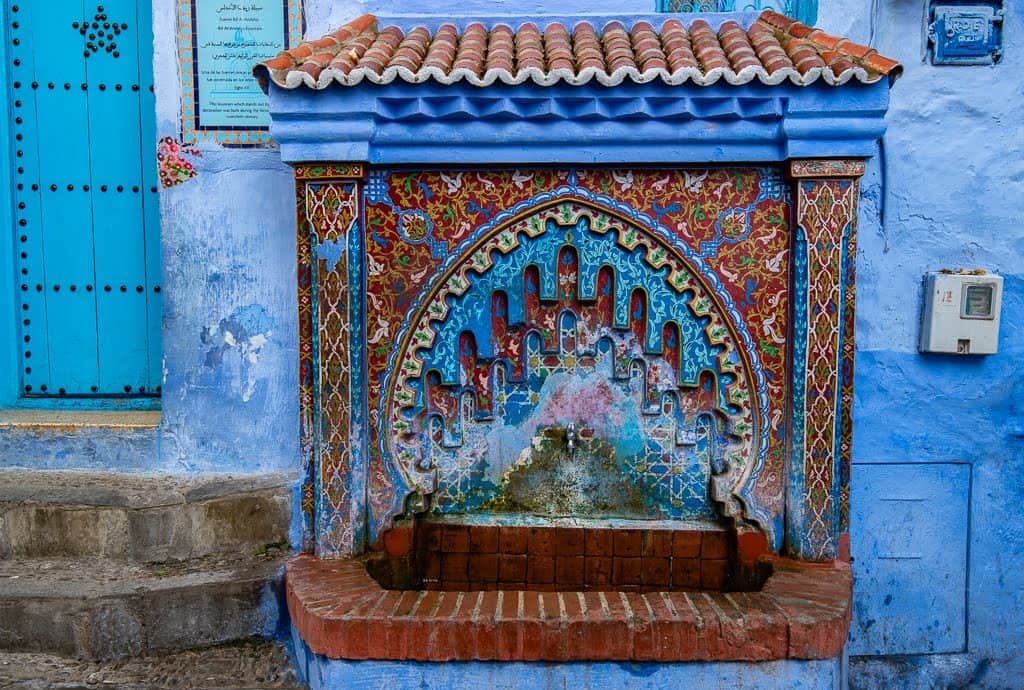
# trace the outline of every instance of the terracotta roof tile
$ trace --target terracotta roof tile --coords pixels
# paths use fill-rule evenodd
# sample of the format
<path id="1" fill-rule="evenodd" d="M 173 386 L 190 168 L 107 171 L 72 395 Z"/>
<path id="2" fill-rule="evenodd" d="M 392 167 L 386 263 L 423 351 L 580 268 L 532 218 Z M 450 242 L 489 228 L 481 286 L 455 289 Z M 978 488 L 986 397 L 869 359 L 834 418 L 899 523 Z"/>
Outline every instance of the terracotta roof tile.
<path id="1" fill-rule="evenodd" d="M 823 32 L 819 29 L 814 31 L 811 36 L 814 42 L 821 47 L 830 49 L 835 48 L 836 44 L 844 40 L 842 37 L 833 36 Z"/>
<path id="2" fill-rule="evenodd" d="M 308 87 L 321 90 L 334 83 L 349 87 L 364 80 L 374 83 L 435 81 L 446 85 L 462 80 L 474 85 L 533 83 L 547 85 L 563 82 L 577 86 L 593 80 L 610 87 L 628 79 L 640 83 L 658 79 L 671 85 L 689 82 L 703 86 L 722 80 L 734 85 L 756 80 L 770 85 L 787 81 L 801 86 L 820 80 L 837 86 L 853 79 L 865 83 L 897 77 L 903 68 L 897 62 L 878 54 L 874 49 L 829 34 L 772 11 L 764 11 L 747 27 L 734 20 L 724 21 L 716 30 L 700 16 L 686 25 L 677 18 L 667 18 L 659 27 L 643 20 L 628 27 L 615 20 L 599 28 L 583 21 L 571 27 L 554 22 L 541 27 L 529 22 L 515 28 L 501 23 L 489 28 L 476 21 L 461 31 L 450 22 L 433 29 L 420 25 L 405 32 L 396 26 L 378 27 L 374 15 L 363 16 L 318 39 L 305 42 L 255 66 L 254 72 L 265 88 L 270 80 L 284 88 Z"/>
<path id="3" fill-rule="evenodd" d="M 661 39 L 648 22 L 639 22 L 634 25 L 630 34 L 631 43 L 636 57 L 637 64 L 642 71 L 657 69 L 668 70 L 668 61 L 662 46 Z"/>
<path id="4" fill-rule="evenodd" d="M 670 73 L 674 74 L 687 70 L 700 70 L 693 52 L 689 35 L 680 21 L 676 20 L 669 20 L 662 26 L 662 43 L 667 54 Z"/>
<path id="5" fill-rule="evenodd" d="M 748 32 L 748 36 L 757 54 L 759 60 L 767 73 L 771 75 L 780 70 L 793 69 L 793 64 L 785 50 L 772 29 L 765 24 L 755 23 Z"/>
<path id="6" fill-rule="evenodd" d="M 718 35 L 721 45 L 731 64 L 733 71 L 738 73 L 747 68 L 755 68 L 762 67 L 746 31 L 736 22 L 731 21 L 723 23 Z"/>
<path id="7" fill-rule="evenodd" d="M 443 24 L 436 32 L 433 39 L 428 48 L 423 64 L 424 69 L 434 69 L 444 74 L 448 73 L 452 67 L 458 44 L 458 30 L 453 24 Z"/>
<path id="8" fill-rule="evenodd" d="M 883 56 L 875 52 L 865 57 L 864 62 L 868 67 L 876 72 L 889 75 L 894 74 L 898 75 L 902 70 L 901 64 L 897 61 Z"/>

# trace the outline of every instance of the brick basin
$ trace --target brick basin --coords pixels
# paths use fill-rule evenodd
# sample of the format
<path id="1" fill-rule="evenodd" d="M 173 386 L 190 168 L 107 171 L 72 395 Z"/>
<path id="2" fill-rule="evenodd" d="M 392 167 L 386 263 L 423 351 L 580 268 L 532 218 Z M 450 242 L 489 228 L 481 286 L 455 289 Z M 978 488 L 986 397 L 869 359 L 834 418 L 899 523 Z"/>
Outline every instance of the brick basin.
<path id="1" fill-rule="evenodd" d="M 384 534 L 382 557 L 367 559 L 368 571 L 385 589 L 414 589 L 460 591 L 497 590 L 572 591 L 655 591 L 666 589 L 706 590 L 711 591 L 756 589 L 762 583 L 756 571 L 738 572 L 736 534 L 716 525 L 685 529 L 656 522 L 637 521 L 628 527 L 611 526 L 595 520 L 588 526 L 535 526 L 423 521 L 411 526 L 393 528 Z"/>
<path id="2" fill-rule="evenodd" d="M 657 558 L 673 558 L 653 555 L 642 566 L 639 586 L 572 587 L 580 576 L 576 566 L 559 570 L 557 558 L 585 558 L 586 540 L 583 555 L 560 555 L 559 546 L 538 535 L 535 548 L 556 561 L 552 572 L 534 569 L 534 577 L 551 581 L 549 590 L 502 581 L 500 559 L 496 576 L 479 558 L 474 570 L 493 588 L 454 589 L 439 575 L 434 588 L 388 589 L 368 573 L 367 563 L 409 558 L 415 540 L 412 534 L 385 539 L 389 558 L 322 560 L 306 553 L 290 560 L 286 572 L 287 602 L 294 626 L 313 652 L 335 659 L 417 660 L 424 661 L 474 660 L 571 661 L 747 661 L 833 658 L 841 652 L 849 629 L 852 576 L 848 563 L 807 563 L 764 554 L 756 559 L 756 570 L 764 575 L 759 591 L 701 591 L 641 584 Z M 466 557 L 451 568 L 469 573 L 473 555 L 490 555 L 491 536 L 474 540 L 441 532 L 440 540 L 448 540 L 449 553 Z M 521 544 L 519 534 L 504 545 L 511 551 L 524 549 L 527 559 L 525 582 L 530 580 L 531 541 Z M 580 549 L 570 538 L 565 549 Z"/>

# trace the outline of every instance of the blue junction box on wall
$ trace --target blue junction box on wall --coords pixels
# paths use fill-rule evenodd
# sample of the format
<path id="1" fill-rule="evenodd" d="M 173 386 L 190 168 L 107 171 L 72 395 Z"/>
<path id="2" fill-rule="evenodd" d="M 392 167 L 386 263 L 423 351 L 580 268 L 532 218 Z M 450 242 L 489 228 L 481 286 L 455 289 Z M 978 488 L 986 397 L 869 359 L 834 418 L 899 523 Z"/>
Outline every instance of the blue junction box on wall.
<path id="1" fill-rule="evenodd" d="M 1003 15 L 1002 0 L 996 0 L 991 2 L 976 2 L 969 4 L 950 2 L 934 2 L 930 4 L 928 35 L 932 63 L 938 65 L 991 65 L 999 61 L 1002 55 L 1002 31 Z"/>

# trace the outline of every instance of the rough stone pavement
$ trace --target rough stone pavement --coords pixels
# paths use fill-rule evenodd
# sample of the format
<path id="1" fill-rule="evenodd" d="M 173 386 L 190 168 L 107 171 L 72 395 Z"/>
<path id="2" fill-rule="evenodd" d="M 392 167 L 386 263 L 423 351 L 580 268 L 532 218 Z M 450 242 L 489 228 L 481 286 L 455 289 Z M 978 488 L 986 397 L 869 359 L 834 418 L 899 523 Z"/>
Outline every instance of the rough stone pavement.
<path id="1" fill-rule="evenodd" d="M 299 690 L 303 687 L 298 681 L 284 647 L 277 643 L 263 640 L 251 640 L 234 644 L 203 649 L 102 662 L 78 660 L 36 653 L 0 653 L 0 690 L 104 690 L 111 687 L 120 690 L 154 690 L 168 688 L 204 690 Z"/>

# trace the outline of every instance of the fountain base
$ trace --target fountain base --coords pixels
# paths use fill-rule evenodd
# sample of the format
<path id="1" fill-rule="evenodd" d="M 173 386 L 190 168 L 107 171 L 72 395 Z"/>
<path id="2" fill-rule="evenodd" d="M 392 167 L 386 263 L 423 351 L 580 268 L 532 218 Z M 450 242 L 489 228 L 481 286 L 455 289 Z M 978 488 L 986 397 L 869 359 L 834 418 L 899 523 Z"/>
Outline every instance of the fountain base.
<path id="1" fill-rule="evenodd" d="M 368 574 L 364 561 L 357 559 L 322 560 L 310 555 L 298 555 L 287 566 L 287 600 L 294 628 L 310 652 L 331 659 L 361 660 L 474 661 L 761 661 L 785 659 L 832 659 L 841 653 L 849 627 L 852 578 L 848 563 L 818 564 L 765 556 L 756 563 L 767 575 L 759 592 L 643 591 L 611 587 L 604 591 L 537 591 L 533 589 L 457 590 L 387 589 Z"/>

